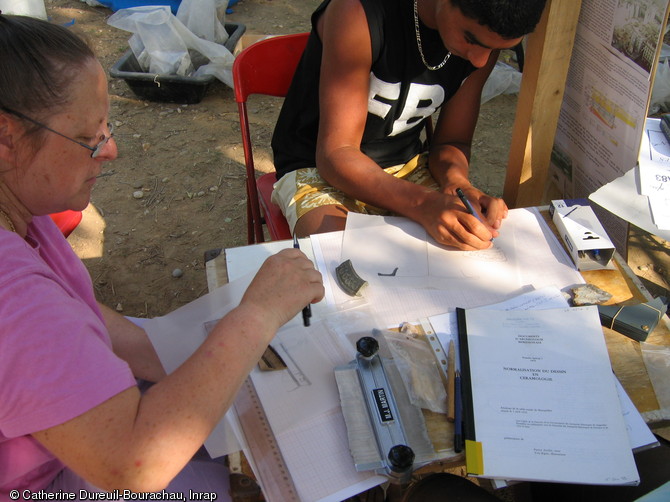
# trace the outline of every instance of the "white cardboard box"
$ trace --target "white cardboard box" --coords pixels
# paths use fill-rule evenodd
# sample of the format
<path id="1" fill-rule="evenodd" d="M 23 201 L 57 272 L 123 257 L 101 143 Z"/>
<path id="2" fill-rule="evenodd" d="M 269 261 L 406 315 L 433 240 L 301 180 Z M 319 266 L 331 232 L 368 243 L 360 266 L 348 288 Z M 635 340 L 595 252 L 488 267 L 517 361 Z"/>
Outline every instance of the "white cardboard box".
<path id="1" fill-rule="evenodd" d="M 614 269 L 614 265 L 610 262 L 616 249 L 586 199 L 551 200 L 550 213 L 562 239 L 565 244 L 570 255 L 578 270 Z"/>

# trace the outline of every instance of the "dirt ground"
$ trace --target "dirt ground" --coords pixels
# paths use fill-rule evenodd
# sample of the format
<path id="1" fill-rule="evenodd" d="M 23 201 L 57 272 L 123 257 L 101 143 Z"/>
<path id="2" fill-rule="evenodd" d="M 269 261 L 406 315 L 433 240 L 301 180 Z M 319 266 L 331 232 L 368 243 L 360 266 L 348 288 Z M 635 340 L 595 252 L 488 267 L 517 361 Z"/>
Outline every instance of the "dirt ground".
<path id="1" fill-rule="evenodd" d="M 207 292 L 203 253 L 214 248 L 227 248 L 246 244 L 244 161 L 237 111 L 232 89 L 217 81 L 209 89 L 201 103 L 188 105 L 146 101 L 136 97 L 123 80 L 110 79 L 111 114 L 119 150 L 119 157 L 107 165 L 93 192 L 92 203 L 85 212 L 83 221 L 69 239 L 73 247 L 89 268 L 99 300 L 126 315 L 152 317 L 166 314 Z M 496 195 L 501 195 L 516 104 L 516 95 L 501 95 L 483 105 L 475 140 L 472 177 L 475 184 Z M 106 22 L 112 11 L 103 7 L 92 7 L 80 0 L 45 0 L 47 13 L 54 22 L 69 24 L 88 35 L 106 71 L 119 60 L 128 47 L 129 33 L 110 27 Z M 321 0 L 241 0 L 226 17 L 226 21 L 246 25 L 246 34 L 285 34 L 309 30 L 309 15 Z M 258 171 L 270 171 L 272 167 L 269 144 L 280 101 L 274 98 L 251 97 L 249 105 L 253 139 L 259 147 L 256 156 Z M 654 285 L 668 288 L 667 243 L 648 240 L 650 236 L 642 235 L 631 266 Z M 134 193 L 142 191 L 142 198 L 135 198 Z"/>
<path id="2" fill-rule="evenodd" d="M 123 80 L 110 79 L 111 112 L 119 153 L 117 160 L 107 164 L 94 189 L 91 206 L 85 212 L 83 221 L 68 240 L 89 268 L 98 297 L 104 303 L 126 315 L 149 317 L 165 314 L 205 293 L 207 289 L 203 256 L 208 249 L 246 245 L 246 223 L 243 152 L 236 105 L 232 90 L 218 80 L 213 83 L 200 103 L 191 105 L 145 101 L 137 97 Z M 103 7 L 92 7 L 80 0 L 46 0 L 47 13 L 55 22 L 66 23 L 87 34 L 106 72 L 117 62 L 128 48 L 130 33 L 110 27 L 106 22 L 113 11 Z M 309 13 L 317 4 L 317 0 L 246 0 L 235 5 L 233 13 L 226 16 L 228 22 L 245 24 L 248 33 L 277 34 L 303 31 L 308 28 Z M 259 169 L 271 170 L 270 157 L 267 148 L 278 106 L 273 97 L 249 102 L 252 122 L 260 126 L 253 137 L 261 146 Z M 133 198 L 137 191 L 144 193 L 141 199 Z"/>

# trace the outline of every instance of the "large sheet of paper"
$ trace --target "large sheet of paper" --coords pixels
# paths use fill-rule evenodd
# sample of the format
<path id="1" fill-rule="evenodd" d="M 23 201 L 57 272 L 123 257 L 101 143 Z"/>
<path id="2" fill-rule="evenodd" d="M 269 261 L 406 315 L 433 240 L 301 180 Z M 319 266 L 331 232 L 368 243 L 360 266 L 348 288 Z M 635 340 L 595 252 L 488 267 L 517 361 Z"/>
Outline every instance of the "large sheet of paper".
<path id="1" fill-rule="evenodd" d="M 329 317 L 320 310 L 319 318 L 308 329 L 299 321 L 287 323 L 271 342 L 287 365 L 286 371 L 262 372 L 257 368 L 250 374 L 274 435 L 302 500 L 329 502 L 338 502 L 381 483 L 386 479 L 369 472 L 356 473 L 349 451 L 346 427 L 339 406 L 339 396 L 334 377 L 334 367 L 354 359 L 355 349 L 345 336 L 353 331 L 368 333 L 376 326 L 368 313 L 358 311 Z M 172 372 L 194 353 L 207 336 L 210 326 L 238 304 L 255 271 L 268 255 L 283 248 L 283 244 L 273 243 L 266 247 L 253 246 L 256 262 L 239 262 L 233 258 L 235 280 L 167 315 L 146 321 L 144 326 L 167 372 Z M 234 412 L 230 410 L 204 443 L 210 455 L 216 457 L 235 452 L 247 446 Z M 273 460 L 254 457 L 254 452 L 247 452 L 252 464 Z M 268 501 L 280 501 L 269 492 L 265 492 Z M 262 485 L 264 480 L 256 470 Z"/>
<path id="2" fill-rule="evenodd" d="M 294 324 L 283 327 L 271 343 L 288 366 L 285 371 L 265 372 L 255 369 L 250 375 L 272 431 L 283 456 L 301 500 L 310 501 L 339 501 L 383 482 L 384 478 L 372 472 L 356 472 L 349 450 L 347 431 L 340 407 L 340 401 L 334 374 L 334 367 L 350 362 L 355 356 L 355 347 L 347 337 L 351 333 L 370 334 L 376 326 L 369 314 L 356 310 L 314 320 L 309 328 Z"/>
<path id="3" fill-rule="evenodd" d="M 640 193 L 648 197 L 654 223 L 659 230 L 670 230 L 670 143 L 661 130 L 660 119 L 647 118 L 645 130 L 642 140 L 639 157 Z"/>
<path id="4" fill-rule="evenodd" d="M 589 199 L 624 220 L 629 222 L 650 233 L 670 241 L 670 230 L 660 230 L 655 224 L 651 216 L 648 197 L 640 194 L 638 177 L 636 174 L 637 168 L 632 168 L 622 176 L 607 184 L 592 194 Z"/>
<path id="5" fill-rule="evenodd" d="M 467 341 L 468 358 L 462 362 L 462 367 L 468 366 L 471 385 L 463 390 L 471 393 L 472 409 L 464 409 L 466 424 L 471 421 L 472 427 L 466 429 L 466 458 L 469 472 L 486 477 L 513 480 L 530 480 L 614 485 L 637 484 L 639 480 L 596 307 L 591 306 L 535 311 L 501 311 L 478 309 L 466 311 Z"/>
<path id="6" fill-rule="evenodd" d="M 670 198 L 670 143 L 662 132 L 660 124 L 660 119 L 654 118 L 647 118 L 638 160 L 640 169 L 640 191 L 642 195 L 652 196 L 656 195 L 660 196 L 665 195 L 666 198 Z"/>
<path id="7" fill-rule="evenodd" d="M 452 288 L 454 284 L 466 284 L 477 291 L 498 292 L 506 294 L 525 285 L 532 284 L 541 287 L 565 281 L 565 269 L 574 270 L 549 228 L 541 222 L 537 209 L 511 209 L 490 249 L 479 251 L 461 251 L 441 245 L 434 241 L 418 223 L 402 217 L 387 217 L 352 214 L 348 217 L 341 250 L 341 260 L 351 259 L 358 273 L 371 284 L 386 287 L 426 287 L 442 289 Z"/>
<path id="8" fill-rule="evenodd" d="M 349 214 L 346 231 L 315 235 L 301 241 L 301 249 L 312 258 L 323 277 L 326 293 L 324 301 L 312 306 L 313 317 L 317 319 L 332 312 L 365 304 L 380 320 L 391 325 L 439 314 L 458 306 L 473 307 L 499 302 L 515 296 L 531 287 L 536 289 L 553 286 L 563 290 L 577 283 L 583 283 L 583 279 L 561 245 L 535 208 L 510 210 L 492 250 L 478 252 L 457 251 L 436 244 L 417 223 L 403 217 L 383 217 Z M 226 249 L 226 259 L 230 280 L 248 280 L 268 256 L 291 244 L 287 241 Z M 347 296 L 338 284 L 335 269 L 346 259 L 351 259 L 358 274 L 369 283 L 361 298 Z M 377 272 L 397 268 L 394 276 L 379 276 Z M 298 315 L 290 324 L 297 325 L 301 322 Z"/>
<path id="9" fill-rule="evenodd" d="M 239 281 L 234 281 L 203 296 L 184 306 L 166 315 L 147 320 L 143 325 L 167 373 L 171 373 L 195 352 L 205 339 L 209 331 L 210 325 L 220 319 L 238 304 L 250 279 L 243 276 Z M 231 409 L 218 424 L 205 442 L 205 446 L 212 457 L 218 457 L 238 451 L 244 446 L 244 440 L 235 413 Z"/>
<path id="10" fill-rule="evenodd" d="M 313 240 L 319 248 L 319 267 L 331 291 L 331 301 L 340 304 L 352 303 L 352 299 L 338 287 L 334 268 L 345 259 L 351 259 L 358 274 L 369 283 L 363 294 L 374 313 L 391 325 L 439 314 L 461 305 L 468 308 L 499 302 L 517 295 L 530 287 L 539 289 L 549 286 L 565 289 L 583 280 L 561 245 L 535 209 L 515 209 L 510 211 L 492 248 L 484 251 L 459 251 L 441 246 L 431 239 L 418 224 L 405 218 L 350 215 L 343 238 L 339 241 L 335 235 L 325 237 L 313 236 Z M 391 272 L 397 268 L 395 275 L 379 275 L 380 271 Z"/>

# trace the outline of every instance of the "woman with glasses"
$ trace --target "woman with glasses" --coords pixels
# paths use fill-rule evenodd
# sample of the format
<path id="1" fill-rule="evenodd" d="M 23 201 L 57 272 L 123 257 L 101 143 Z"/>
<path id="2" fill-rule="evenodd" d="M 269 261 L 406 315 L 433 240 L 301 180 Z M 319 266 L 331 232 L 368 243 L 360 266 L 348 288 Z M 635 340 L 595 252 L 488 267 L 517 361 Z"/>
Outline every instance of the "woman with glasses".
<path id="1" fill-rule="evenodd" d="M 307 305 L 323 297 L 321 277 L 301 251 L 290 248 L 268 259 L 250 285 L 239 306 L 221 320 L 193 356 L 170 375 L 166 375 L 144 331 L 120 315 L 96 302 L 89 275 L 48 215 L 62 210 L 84 210 L 105 162 L 116 158 L 117 148 L 108 122 L 109 102 L 105 73 L 87 45 L 65 28 L 32 18 L 0 15 L 0 493 L 0 500 L 48 497 L 41 492 L 81 495 L 84 491 L 183 492 L 216 492 L 220 501 L 228 498 L 226 467 L 195 453 L 231 404 L 235 394 L 278 328 Z M 144 393 L 137 388 L 136 378 L 157 382 Z"/>

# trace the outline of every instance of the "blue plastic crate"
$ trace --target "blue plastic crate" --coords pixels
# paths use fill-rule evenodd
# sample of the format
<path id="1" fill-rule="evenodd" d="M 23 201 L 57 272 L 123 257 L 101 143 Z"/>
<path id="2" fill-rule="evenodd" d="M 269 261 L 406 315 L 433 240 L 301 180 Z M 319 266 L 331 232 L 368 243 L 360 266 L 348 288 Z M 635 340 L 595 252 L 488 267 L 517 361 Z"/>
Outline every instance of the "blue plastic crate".
<path id="1" fill-rule="evenodd" d="M 98 0 L 98 2 L 114 11 L 122 9 L 142 6 L 151 5 L 166 5 L 170 7 L 173 14 L 176 14 L 181 1 L 182 0 Z"/>

